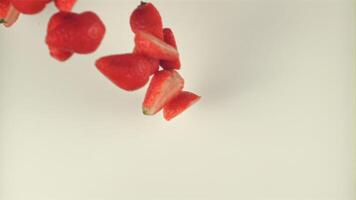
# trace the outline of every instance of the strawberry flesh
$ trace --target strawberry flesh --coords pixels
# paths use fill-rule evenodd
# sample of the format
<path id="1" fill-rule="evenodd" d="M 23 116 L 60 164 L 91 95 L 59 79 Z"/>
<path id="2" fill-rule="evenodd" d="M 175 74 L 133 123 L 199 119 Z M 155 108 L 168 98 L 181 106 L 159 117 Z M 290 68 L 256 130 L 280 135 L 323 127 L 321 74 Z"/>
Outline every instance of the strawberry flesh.
<path id="1" fill-rule="evenodd" d="M 183 91 L 164 106 L 163 110 L 164 118 L 168 121 L 172 119 L 180 114 L 199 100 L 200 100 L 201 97 L 193 93 L 185 91 Z"/>
<path id="2" fill-rule="evenodd" d="M 176 49 L 177 49 L 177 46 L 175 38 L 173 32 L 170 28 L 164 28 L 163 30 L 164 38 L 164 42 L 172 46 Z M 180 60 L 179 58 L 176 59 L 171 61 L 167 60 L 162 60 L 160 61 L 160 65 L 165 69 L 180 69 L 181 65 Z"/>
<path id="3" fill-rule="evenodd" d="M 146 115 L 154 115 L 163 108 L 163 106 L 180 93 L 183 88 L 184 84 L 184 79 L 176 71 L 172 70 L 163 70 L 156 73 L 153 77 L 151 81 L 147 90 L 145 98 L 143 104 L 143 113 Z"/>
<path id="4" fill-rule="evenodd" d="M 162 40 L 148 33 L 140 31 L 136 33 L 135 38 L 135 51 L 139 54 L 145 55 L 145 56 L 161 60 L 171 60 L 173 61 L 179 59 L 179 55 L 177 50 L 172 46 L 166 43 Z"/>

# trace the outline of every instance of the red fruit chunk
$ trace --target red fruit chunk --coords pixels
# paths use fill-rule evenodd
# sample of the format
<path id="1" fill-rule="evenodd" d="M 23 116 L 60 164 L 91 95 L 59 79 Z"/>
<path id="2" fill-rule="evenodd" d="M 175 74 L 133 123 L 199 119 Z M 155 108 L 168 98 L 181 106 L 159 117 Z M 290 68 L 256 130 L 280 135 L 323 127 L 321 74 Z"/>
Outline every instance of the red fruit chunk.
<path id="1" fill-rule="evenodd" d="M 56 49 L 62 51 L 74 53 L 85 54 L 91 53 L 95 51 L 99 46 L 105 34 L 105 27 L 101 20 L 95 13 L 91 12 L 85 12 L 80 14 L 65 12 L 59 12 L 52 17 L 48 25 L 48 29 L 46 38 L 46 42 L 50 49 Z"/>
<path id="2" fill-rule="evenodd" d="M 4 19 L 7 15 L 10 5 L 10 0 L 0 0 L 0 19 Z"/>
<path id="3" fill-rule="evenodd" d="M 134 54 L 123 54 L 121 55 L 113 55 L 100 58 L 96 62 L 96 66 L 101 73 L 103 74 L 116 85 L 121 88 L 125 90 L 130 91 L 136 90 L 144 86 L 148 81 L 151 74 L 152 67 L 150 62 L 146 57 Z"/>
<path id="4" fill-rule="evenodd" d="M 141 4 L 135 9 L 131 15 L 130 19 L 130 23 L 132 31 L 135 33 L 142 31 L 152 34 L 157 37 L 161 39 L 163 39 L 163 35 L 162 28 L 163 30 L 162 20 L 160 15 L 158 11 L 153 5 L 154 4 L 150 3 L 141 2 Z"/>
<path id="5" fill-rule="evenodd" d="M 52 0 L 11 0 L 12 5 L 20 12 L 26 14 L 34 14 L 38 13 L 44 9 L 47 3 L 48 3 Z"/>
<path id="6" fill-rule="evenodd" d="M 61 11 L 63 11 L 70 12 L 72 9 L 77 0 L 55 0 L 55 4 L 57 8 Z"/>
<path id="7" fill-rule="evenodd" d="M 0 2 L 0 11 L 2 16 L 0 18 L 0 23 L 3 23 L 5 27 L 9 27 L 16 22 L 18 18 L 20 13 L 19 12 L 13 5 L 10 4 L 9 3 L 7 8 L 6 2 L 2 2 L 5 4 L 1 4 Z"/>
<path id="8" fill-rule="evenodd" d="M 178 95 L 182 89 L 184 85 L 184 80 L 176 71 L 172 70 L 163 70 L 156 73 L 153 77 L 147 90 L 145 98 L 143 104 L 143 113 L 146 115 L 153 115 L 162 109 L 164 105 Z"/>
<path id="9" fill-rule="evenodd" d="M 201 97 L 193 93 L 185 91 L 182 91 L 181 93 L 164 106 L 163 110 L 164 118 L 168 121 L 175 117 L 184 111 L 199 100 Z"/>
<path id="10" fill-rule="evenodd" d="M 151 64 L 152 68 L 151 73 L 152 74 L 156 73 L 159 69 L 159 60 L 157 59 L 152 58 L 148 57 L 146 57 Z M 135 54 L 141 55 L 138 53 L 137 52 L 136 47 L 133 51 L 134 55 Z"/>
<path id="11" fill-rule="evenodd" d="M 67 12 L 58 12 L 50 18 L 48 25 L 47 32 L 47 34 L 54 30 L 58 26 L 66 22 L 67 21 L 69 21 L 78 15 L 73 13 Z M 57 47 L 49 46 L 50 54 L 53 57 L 59 61 L 65 61 L 70 58 L 73 54 L 73 52 L 68 51 L 56 48 Z"/>
<path id="12" fill-rule="evenodd" d="M 145 55 L 145 56 L 157 59 L 164 60 L 171 60 L 173 61 L 178 59 L 179 57 L 178 51 L 173 47 L 169 45 L 160 39 L 148 33 L 144 32 L 138 32 L 135 36 L 135 51 L 139 54 Z"/>
<path id="13" fill-rule="evenodd" d="M 57 60 L 62 62 L 67 60 L 74 54 L 71 52 L 63 50 L 53 47 L 49 46 L 50 54 L 53 58 L 57 59 Z"/>
<path id="14" fill-rule="evenodd" d="M 171 29 L 169 28 L 164 28 L 163 30 L 164 38 L 164 42 L 165 42 L 170 45 L 177 49 L 177 46 L 175 38 L 173 33 Z M 166 60 L 162 60 L 160 61 L 160 65 L 165 69 L 180 69 L 181 63 L 179 58 L 178 58 L 175 60 L 170 61 Z"/>

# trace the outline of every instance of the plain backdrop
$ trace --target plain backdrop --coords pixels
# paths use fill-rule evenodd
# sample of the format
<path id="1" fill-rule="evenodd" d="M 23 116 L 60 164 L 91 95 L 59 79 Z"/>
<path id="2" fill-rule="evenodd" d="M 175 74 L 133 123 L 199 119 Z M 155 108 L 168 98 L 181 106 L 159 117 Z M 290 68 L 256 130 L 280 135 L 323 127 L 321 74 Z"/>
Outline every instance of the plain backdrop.
<path id="1" fill-rule="evenodd" d="M 74 10 L 78 12 L 93 10 L 102 18 L 107 28 L 107 33 L 99 49 L 91 55 L 76 55 L 66 62 L 60 63 L 50 57 L 44 40 L 48 18 L 56 11 L 53 5 L 49 5 L 42 13 L 34 16 L 22 16 L 17 24 L 10 29 L 0 28 L 0 200 L 217 200 L 352 200 L 356 198 L 355 167 L 355 74 L 355 6 L 353 0 L 302 0 L 180 1 L 153 1 L 164 19 L 164 25 L 172 28 L 176 36 L 182 62 L 181 74 L 186 80 L 186 90 L 202 95 L 202 100 L 171 122 L 166 122 L 160 113 L 153 117 L 143 116 L 141 106 L 146 88 L 132 93 L 126 92 L 114 86 L 95 69 L 94 61 L 104 55 L 131 52 L 134 45 L 128 17 L 140 1 L 79 0 Z"/>

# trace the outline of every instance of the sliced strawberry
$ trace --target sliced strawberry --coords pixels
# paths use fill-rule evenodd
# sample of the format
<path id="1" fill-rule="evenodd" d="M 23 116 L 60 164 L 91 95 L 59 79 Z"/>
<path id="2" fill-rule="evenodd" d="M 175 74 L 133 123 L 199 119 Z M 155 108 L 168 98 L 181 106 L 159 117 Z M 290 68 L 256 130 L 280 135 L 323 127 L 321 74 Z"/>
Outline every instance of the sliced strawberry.
<path id="1" fill-rule="evenodd" d="M 163 39 L 163 35 L 162 28 L 163 30 L 162 20 L 160 15 L 158 11 L 153 5 L 154 4 L 150 3 L 141 2 L 141 4 L 135 9 L 131 15 L 130 19 L 130 23 L 132 31 L 136 33 L 140 31 L 144 31 L 154 35 L 155 36 L 161 39 Z"/>
<path id="2" fill-rule="evenodd" d="M 185 91 L 182 91 L 181 93 L 165 105 L 163 109 L 164 118 L 168 121 L 175 117 L 186 110 L 188 108 L 199 100 L 200 100 L 201 97 L 193 93 Z"/>
<path id="3" fill-rule="evenodd" d="M 164 38 L 164 42 L 165 42 L 170 45 L 177 49 L 177 46 L 175 38 L 173 33 L 171 29 L 169 28 L 164 28 L 163 30 Z M 166 60 L 162 60 L 160 61 L 160 65 L 165 69 L 180 69 L 181 63 L 179 58 L 178 58 L 175 60 L 170 61 Z"/>
<path id="4" fill-rule="evenodd" d="M 145 56 L 151 64 L 152 68 L 151 73 L 152 74 L 156 73 L 159 69 L 159 60 L 154 58 L 152 58 Z M 141 55 L 137 52 L 136 48 L 134 48 L 133 53 L 136 54 Z"/>
<path id="5" fill-rule="evenodd" d="M 134 54 L 123 54 L 121 55 L 113 55 L 100 58 L 96 62 L 96 66 L 101 73 L 102 73 L 110 80 L 119 87 L 125 90 L 130 91 L 136 90 L 144 86 L 148 82 L 151 72 L 152 68 L 151 64 L 146 57 Z"/>
<path id="6" fill-rule="evenodd" d="M 177 60 L 179 57 L 178 51 L 173 47 L 160 39 L 148 33 L 144 32 L 138 32 L 135 36 L 135 44 L 136 52 L 145 56 L 157 59 L 164 60 Z"/>
<path id="7" fill-rule="evenodd" d="M 153 77 L 147 90 L 145 98 L 143 104 L 143 113 L 146 115 L 153 115 L 162 109 L 164 105 L 176 96 L 177 96 L 182 89 L 184 85 L 184 80 L 176 71 L 172 70 L 163 70 L 156 73 Z"/>
<path id="8" fill-rule="evenodd" d="M 4 23 L 5 27 L 9 27 L 13 25 L 17 20 L 19 18 L 20 12 L 14 7 L 10 4 L 6 17 L 4 19 L 0 20 L 1 21 L 0 23 Z"/>
<path id="9" fill-rule="evenodd" d="M 52 1 L 53 0 L 11 0 L 12 5 L 20 12 L 24 14 L 35 14 L 41 11 L 45 8 L 46 4 Z"/>

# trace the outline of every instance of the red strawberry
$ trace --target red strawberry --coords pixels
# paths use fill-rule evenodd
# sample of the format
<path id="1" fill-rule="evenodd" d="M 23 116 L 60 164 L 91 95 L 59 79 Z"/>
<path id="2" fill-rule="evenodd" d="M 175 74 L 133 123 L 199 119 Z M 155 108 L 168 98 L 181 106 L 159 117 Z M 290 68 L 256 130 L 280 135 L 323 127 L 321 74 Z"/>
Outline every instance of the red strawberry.
<path id="1" fill-rule="evenodd" d="M 57 8 L 61 11 L 63 11 L 70 12 L 72 9 L 77 0 L 55 0 L 55 4 Z"/>
<path id="2" fill-rule="evenodd" d="M 143 104 L 143 113 L 146 115 L 153 115 L 162 109 L 164 105 L 176 96 L 182 89 L 184 85 L 184 80 L 176 71 L 172 70 L 163 70 L 156 73 L 153 77 L 147 90 L 145 98 Z"/>
<path id="3" fill-rule="evenodd" d="M 151 64 L 152 68 L 151 73 L 152 74 L 156 73 L 159 69 L 159 60 L 157 59 L 152 58 L 148 57 L 146 57 Z M 138 53 L 137 54 L 136 47 L 133 51 L 134 55 L 135 54 L 141 55 Z"/>
<path id="4" fill-rule="evenodd" d="M 135 39 L 135 51 L 139 54 L 145 55 L 145 56 L 157 59 L 164 60 L 177 60 L 179 57 L 178 51 L 173 47 L 169 45 L 160 39 L 148 33 L 139 31 L 141 32 L 136 32 Z"/>
<path id="5" fill-rule="evenodd" d="M 59 12 L 52 17 L 50 21 L 48 26 L 48 30 L 46 38 L 46 42 L 50 49 L 54 48 L 63 51 L 67 51 L 82 54 L 86 54 L 94 52 L 99 46 L 104 36 L 105 32 L 105 27 L 101 20 L 95 13 L 91 12 L 85 12 L 80 14 L 64 12 Z"/>
<path id="6" fill-rule="evenodd" d="M 176 49 L 177 49 L 176 41 L 173 33 L 171 29 L 169 28 L 164 28 L 163 30 L 164 38 L 164 42 L 172 46 Z M 175 60 L 170 61 L 166 60 L 162 60 L 160 61 L 160 65 L 165 69 L 180 69 L 181 63 L 179 58 L 178 58 Z"/>
<path id="7" fill-rule="evenodd" d="M 138 89 L 144 86 L 148 81 L 151 74 L 152 67 L 150 62 L 146 57 L 134 54 L 123 54 L 121 55 L 113 55 L 100 58 L 96 62 L 96 66 L 101 73 L 102 73 L 110 80 L 119 87 L 126 90 L 131 91 Z"/>
<path id="8" fill-rule="evenodd" d="M 136 33 L 140 31 L 144 31 L 154 35 L 155 36 L 161 39 L 163 39 L 163 35 L 162 28 L 163 30 L 162 20 L 160 15 L 158 11 L 153 5 L 154 4 L 150 3 L 141 2 L 141 4 L 135 9 L 131 15 L 130 19 L 130 23 L 132 31 Z"/>
<path id="9" fill-rule="evenodd" d="M 45 8 L 46 4 L 50 2 L 52 0 L 11 0 L 12 5 L 20 12 L 26 14 L 35 14 L 41 11 Z"/>
<path id="10" fill-rule="evenodd" d="M 199 100 L 201 97 L 193 93 L 185 91 L 182 91 L 181 93 L 164 106 L 163 110 L 164 118 L 168 121 L 175 117 L 184 111 Z"/>

